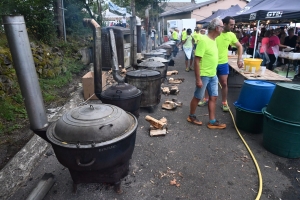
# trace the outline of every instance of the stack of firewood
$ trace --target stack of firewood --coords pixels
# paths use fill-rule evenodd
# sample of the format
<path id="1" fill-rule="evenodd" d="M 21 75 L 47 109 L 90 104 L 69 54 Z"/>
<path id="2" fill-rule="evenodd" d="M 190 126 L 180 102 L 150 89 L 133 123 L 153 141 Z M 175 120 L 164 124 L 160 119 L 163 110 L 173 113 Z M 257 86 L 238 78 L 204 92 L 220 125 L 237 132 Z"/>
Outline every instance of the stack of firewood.
<path id="1" fill-rule="evenodd" d="M 150 136 L 157 136 L 166 135 L 167 131 L 167 119 L 164 117 L 159 120 L 156 119 L 148 115 L 145 118 L 145 120 L 149 122 L 150 124 L 149 130 Z"/>

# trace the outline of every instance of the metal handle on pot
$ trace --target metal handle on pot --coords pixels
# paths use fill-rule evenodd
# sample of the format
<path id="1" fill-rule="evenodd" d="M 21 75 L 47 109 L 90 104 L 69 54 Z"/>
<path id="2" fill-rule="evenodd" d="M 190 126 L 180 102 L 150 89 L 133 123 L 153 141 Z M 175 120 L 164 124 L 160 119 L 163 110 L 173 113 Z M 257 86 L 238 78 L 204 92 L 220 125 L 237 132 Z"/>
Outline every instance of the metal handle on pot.
<path id="1" fill-rule="evenodd" d="M 96 160 L 96 158 L 92 158 L 94 159 L 90 162 L 85 164 L 83 164 L 80 162 L 80 158 L 76 158 L 76 162 L 78 166 L 85 167 L 89 166 L 93 164 L 94 164 L 94 163 Z"/>
<path id="2" fill-rule="evenodd" d="M 112 127 L 114 125 L 112 124 L 108 124 L 104 125 L 103 124 L 100 128 L 99 126 L 99 130 L 106 126 L 108 126 Z"/>

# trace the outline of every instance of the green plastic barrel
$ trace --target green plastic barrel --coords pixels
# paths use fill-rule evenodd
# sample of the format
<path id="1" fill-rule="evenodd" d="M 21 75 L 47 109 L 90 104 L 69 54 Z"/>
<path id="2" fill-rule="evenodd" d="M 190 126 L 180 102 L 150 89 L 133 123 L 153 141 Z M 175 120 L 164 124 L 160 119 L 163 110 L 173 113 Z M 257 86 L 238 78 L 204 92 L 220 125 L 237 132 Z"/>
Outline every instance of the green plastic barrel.
<path id="1" fill-rule="evenodd" d="M 251 133 L 261 133 L 263 128 L 263 116 L 262 112 L 259 112 L 249 111 L 239 107 L 234 104 L 235 105 L 236 113 L 236 119 L 235 119 L 237 127 L 241 130 Z"/>
<path id="2" fill-rule="evenodd" d="M 263 122 L 263 145 L 265 149 L 274 154 L 282 157 L 289 158 L 300 158 L 300 124 L 291 123 L 283 121 L 270 115 L 266 113 L 264 107 L 263 112 L 264 117 Z"/>
<path id="3" fill-rule="evenodd" d="M 300 85 L 296 84 L 288 83 L 277 83 L 273 93 L 269 102 L 267 106 L 266 111 L 272 115 L 273 116 L 283 121 L 300 124 Z"/>

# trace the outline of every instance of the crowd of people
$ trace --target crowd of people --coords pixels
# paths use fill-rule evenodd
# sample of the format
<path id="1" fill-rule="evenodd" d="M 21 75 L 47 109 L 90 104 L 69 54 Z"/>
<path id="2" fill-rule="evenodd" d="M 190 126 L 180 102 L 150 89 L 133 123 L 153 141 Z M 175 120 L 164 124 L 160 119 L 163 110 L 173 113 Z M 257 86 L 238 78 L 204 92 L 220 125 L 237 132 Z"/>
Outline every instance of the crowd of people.
<path id="1" fill-rule="evenodd" d="M 288 29 L 286 27 L 282 27 L 273 29 L 267 29 L 263 27 L 258 31 L 255 26 L 254 28 L 242 30 L 237 28 L 233 30 L 235 33 L 238 39 L 243 46 L 245 52 L 250 55 L 256 58 L 263 58 L 262 66 L 266 66 L 268 69 L 273 71 L 276 66 L 281 65 L 287 65 L 289 61 L 286 59 L 278 58 L 278 53 L 286 48 L 292 49 L 293 52 L 300 52 L 300 30 L 295 35 L 296 31 L 293 27 Z M 293 63 L 295 70 L 297 69 L 299 64 L 297 61 Z M 259 35 L 256 40 L 256 34 Z M 255 47 L 255 42 L 256 44 L 256 50 Z"/>
<path id="2" fill-rule="evenodd" d="M 234 18 L 228 16 L 222 20 L 218 18 L 212 20 L 209 24 L 207 30 L 196 27 L 193 33 L 191 29 L 183 29 L 180 36 L 178 29 L 170 30 L 169 38 L 175 41 L 177 50 L 181 44 L 185 55 L 185 71 L 188 72 L 194 70 L 196 82 L 196 86 L 193 97 L 190 103 L 190 113 L 186 120 L 189 122 L 196 125 L 202 125 L 202 121 L 198 120 L 195 114 L 197 106 L 203 106 L 208 105 L 209 116 L 209 120 L 207 127 L 211 129 L 222 129 L 226 128 L 226 124 L 220 123 L 216 118 L 215 114 L 217 97 L 218 95 L 218 83 L 219 81 L 222 87 L 221 91 L 222 95 L 222 103 L 221 107 L 225 112 L 230 110 L 227 103 L 227 81 L 229 72 L 228 57 L 228 47 L 230 46 L 236 48 L 238 56 L 237 61 L 238 67 L 243 67 L 243 62 L 242 57 L 243 51 L 243 47 L 236 36 L 236 34 L 232 32 L 235 26 L 235 22 Z M 174 55 L 176 57 L 176 50 Z"/>
<path id="3" fill-rule="evenodd" d="M 124 16 L 121 18 L 117 18 L 113 21 L 109 21 L 107 25 L 108 26 L 120 26 L 126 28 L 130 27 L 129 26 L 127 23 L 126 17 Z"/>
<path id="4" fill-rule="evenodd" d="M 278 55 L 280 50 L 287 48 L 291 49 L 295 52 L 300 52 L 300 31 L 295 36 L 295 30 L 290 27 L 287 31 L 284 27 L 273 29 L 267 29 L 263 27 L 258 31 L 256 27 L 244 29 L 235 27 L 235 19 L 229 16 L 222 20 L 218 18 L 212 20 L 209 24 L 207 30 L 196 27 L 193 33 L 191 29 L 182 29 L 181 34 L 177 28 L 170 30 L 169 39 L 176 41 L 176 48 L 174 52 L 175 57 L 181 45 L 185 55 L 185 71 L 194 70 L 196 82 L 196 86 L 193 97 L 190 103 L 190 112 L 187 121 L 193 124 L 202 125 L 202 121 L 198 120 L 195 114 L 197 106 L 208 106 L 209 116 L 209 120 L 207 127 L 211 129 L 223 129 L 227 126 L 216 119 L 215 112 L 218 93 L 218 82 L 222 85 L 221 89 L 222 103 L 221 107 L 224 112 L 229 111 L 227 100 L 227 95 L 228 91 L 227 82 L 229 72 L 228 57 L 228 50 L 237 55 L 237 67 L 243 68 L 243 54 L 248 54 L 257 58 L 263 58 L 262 66 L 266 66 L 270 70 L 274 70 L 274 66 L 278 64 L 287 64 L 288 60 L 284 59 L 278 59 Z M 299 66 L 296 61 L 293 66 Z"/>

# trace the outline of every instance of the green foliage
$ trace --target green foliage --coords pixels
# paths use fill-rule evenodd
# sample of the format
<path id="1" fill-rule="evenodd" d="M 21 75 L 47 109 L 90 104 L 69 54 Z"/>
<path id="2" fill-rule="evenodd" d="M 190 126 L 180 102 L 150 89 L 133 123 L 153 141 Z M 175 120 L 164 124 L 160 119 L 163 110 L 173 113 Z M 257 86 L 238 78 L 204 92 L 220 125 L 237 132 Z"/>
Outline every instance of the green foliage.
<path id="1" fill-rule="evenodd" d="M 49 79 L 41 79 L 39 80 L 41 89 L 42 91 L 43 98 L 46 103 L 49 102 L 53 101 L 55 98 L 59 98 L 57 92 L 54 88 L 60 88 L 68 84 L 72 79 L 73 74 L 77 74 L 82 71 L 85 67 L 84 65 L 69 58 L 65 58 L 63 64 L 64 66 L 68 66 L 67 71 L 59 76 Z"/>
<path id="2" fill-rule="evenodd" d="M 70 37 L 70 43 L 60 42 L 54 45 L 56 49 L 58 49 L 61 55 L 52 53 L 52 48 L 40 42 L 34 42 L 35 48 L 32 48 L 34 58 L 37 72 L 40 68 L 39 63 L 44 63 L 48 72 L 53 74 L 53 76 L 40 77 L 39 81 L 43 97 L 46 104 L 56 101 L 64 101 L 61 95 L 60 87 L 61 88 L 69 84 L 72 80 L 74 74 L 79 74 L 86 66 L 80 63 L 79 59 L 74 59 L 78 57 L 78 49 L 84 46 L 88 46 L 89 42 L 83 37 L 79 37 Z M 6 56 L 12 62 L 10 52 L 6 44 L 4 47 L 0 47 L 0 75 L 7 78 L 10 81 L 4 82 L 0 82 L 0 134 L 8 134 L 21 126 L 17 122 L 24 121 L 27 117 L 24 102 L 17 80 L 16 73 L 13 66 L 9 65 L 5 65 L 3 60 Z M 3 38 L 7 43 L 6 38 Z M 37 54 L 40 57 L 37 59 Z M 44 70 L 43 66 L 41 69 Z"/>
<path id="3" fill-rule="evenodd" d="M 26 111 L 23 105 L 24 104 L 19 104 L 12 100 L 13 99 L 7 98 L 6 99 L 1 101 L 0 104 L 0 108 L 1 112 L 0 113 L 0 117 L 8 121 L 12 121 L 16 119 L 17 118 L 27 118 Z"/>
<path id="4" fill-rule="evenodd" d="M 50 42 L 55 34 L 55 27 L 52 1 L 36 0 L 32 1 L 14 0 L 2 0 L 0 3 L 0 15 L 23 15 L 25 19 L 26 25 L 30 33 L 40 40 L 46 42 Z"/>
<path id="5" fill-rule="evenodd" d="M 135 5 L 136 15 L 143 18 L 144 17 L 146 8 L 148 7 L 153 9 L 153 14 L 155 15 L 162 12 L 163 11 L 160 5 L 160 4 L 164 2 L 168 2 L 168 0 L 151 0 L 153 1 L 145 0 L 136 0 L 135 3 Z M 131 6 L 130 4 L 131 0 L 111 0 L 112 2 L 121 7 L 125 7 L 127 8 L 127 12 L 131 12 Z"/>

